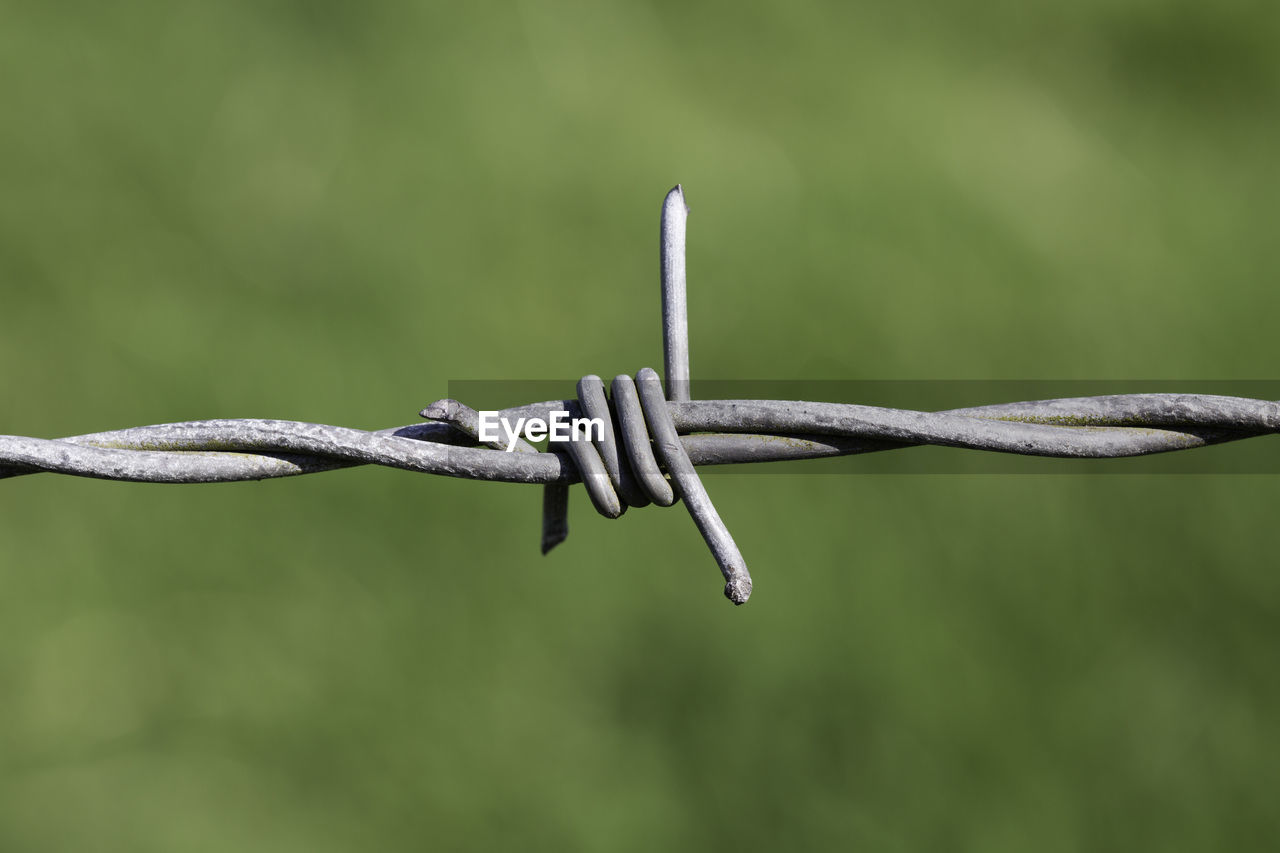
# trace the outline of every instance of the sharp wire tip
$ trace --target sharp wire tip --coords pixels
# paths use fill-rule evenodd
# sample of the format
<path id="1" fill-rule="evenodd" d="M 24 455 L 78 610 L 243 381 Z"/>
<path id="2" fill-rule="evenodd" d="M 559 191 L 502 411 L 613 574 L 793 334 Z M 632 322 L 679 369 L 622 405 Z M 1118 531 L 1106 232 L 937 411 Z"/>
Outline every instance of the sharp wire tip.
<path id="1" fill-rule="evenodd" d="M 752 592 L 753 585 L 750 577 L 739 577 L 731 580 L 726 583 L 724 592 L 726 597 L 733 602 L 735 606 L 740 606 L 748 601 Z"/>

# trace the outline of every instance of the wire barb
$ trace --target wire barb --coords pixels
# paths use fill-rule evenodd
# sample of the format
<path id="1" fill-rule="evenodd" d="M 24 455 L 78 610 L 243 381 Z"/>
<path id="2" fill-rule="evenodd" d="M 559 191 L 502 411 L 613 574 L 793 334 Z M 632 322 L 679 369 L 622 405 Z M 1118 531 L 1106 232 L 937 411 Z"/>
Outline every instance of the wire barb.
<path id="1" fill-rule="evenodd" d="M 711 550 L 726 580 L 725 595 L 736 605 L 744 604 L 750 596 L 753 584 L 745 562 L 736 544 L 712 503 L 680 441 L 670 414 L 661 397 L 659 379 L 654 371 L 644 367 L 637 376 L 641 406 L 655 439 L 654 445 L 677 487 L 695 523 Z"/>
<path id="2" fill-rule="evenodd" d="M 664 359 L 667 399 L 674 401 L 690 400 L 689 341 L 687 310 L 686 259 L 686 235 L 688 211 L 681 185 L 676 185 L 665 197 L 662 209 L 660 242 Z"/>

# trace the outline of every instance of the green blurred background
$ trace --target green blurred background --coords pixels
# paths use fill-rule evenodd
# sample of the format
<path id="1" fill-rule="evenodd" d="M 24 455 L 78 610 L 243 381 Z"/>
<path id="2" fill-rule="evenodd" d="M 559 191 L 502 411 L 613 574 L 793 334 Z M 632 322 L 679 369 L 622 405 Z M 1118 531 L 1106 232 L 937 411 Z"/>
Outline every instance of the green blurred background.
<path id="1" fill-rule="evenodd" d="M 278 417 L 374 428 L 407 423 L 453 379 L 562 379 L 660 366 L 656 228 L 662 195 L 679 180 L 689 193 L 692 375 L 720 379 L 1188 380 L 1277 378 L 1280 12 L 1275 3 L 1160 0 L 648 3 L 26 2 L 0 2 L 0 432 L 47 437 L 201 417 Z M 269 483 L 168 487 L 39 476 L 0 482 L 0 850 L 12 851 L 206 851 L 803 849 L 1053 851 L 1269 849 L 1280 782 L 1277 479 L 1272 476 L 869 475 L 850 458 L 842 475 L 709 477 L 709 489 L 756 574 L 756 597 L 740 610 L 723 601 L 716 568 L 684 510 L 641 510 L 609 523 L 576 490 L 569 541 L 546 559 L 537 554 L 539 490 L 362 468 Z"/>

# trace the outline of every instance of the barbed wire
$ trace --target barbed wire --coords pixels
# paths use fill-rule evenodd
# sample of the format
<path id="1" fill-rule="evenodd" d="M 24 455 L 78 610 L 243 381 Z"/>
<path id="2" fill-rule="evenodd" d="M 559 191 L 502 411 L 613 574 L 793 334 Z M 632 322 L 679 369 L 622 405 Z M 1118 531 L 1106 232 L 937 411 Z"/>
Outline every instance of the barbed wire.
<path id="1" fill-rule="evenodd" d="M 420 412 L 429 422 L 371 431 L 322 424 L 266 419 L 221 419 L 145 426 L 52 439 L 0 435 L 0 479 L 43 472 L 134 482 L 201 483 L 270 479 L 369 464 L 443 476 L 544 485 L 542 553 L 565 540 L 569 484 L 583 482 L 598 512 L 616 519 L 630 506 L 671 505 L 682 498 L 724 574 L 726 596 L 739 605 L 751 595 L 752 581 L 742 556 L 700 482 L 694 466 L 807 459 L 868 453 L 921 445 L 937 445 L 1043 457 L 1117 458 L 1183 450 L 1280 432 L 1280 402 L 1197 394 L 1129 394 L 1005 403 L 931 412 L 835 403 L 764 400 L 691 400 L 690 392 L 685 263 L 686 205 L 679 185 L 664 199 L 661 232 L 665 385 L 652 369 L 614 378 L 607 398 L 600 378 L 589 374 L 578 383 L 577 398 L 546 401 L 504 409 L 501 419 L 550 418 L 554 411 L 600 419 L 605 429 L 598 439 L 552 443 L 544 453 L 520 440 L 509 453 L 506 442 L 481 442 L 477 413 L 456 400 L 438 400 Z"/>

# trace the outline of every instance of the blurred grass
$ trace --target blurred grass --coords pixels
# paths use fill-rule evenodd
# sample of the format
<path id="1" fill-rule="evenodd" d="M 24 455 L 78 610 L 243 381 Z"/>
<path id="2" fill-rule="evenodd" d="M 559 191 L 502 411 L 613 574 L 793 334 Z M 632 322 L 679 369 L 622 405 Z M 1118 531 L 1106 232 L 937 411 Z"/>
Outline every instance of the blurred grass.
<path id="1" fill-rule="evenodd" d="M 1273 4 L 1093 0 L 1057 6 L 1003 2 L 629 4 L 43 3 L 8 1 L 0 30 L 0 361 L 0 432 L 47 436 L 211 416 L 283 417 L 369 427 L 406 423 L 453 378 L 528 379 L 625 372 L 660 361 L 655 230 L 662 192 L 679 180 L 689 193 L 692 356 L 695 379 L 1272 379 L 1280 250 L 1274 238 L 1280 19 Z M 823 849 L 1016 851 L 1268 849 L 1275 834 L 1280 701 L 1271 666 L 1279 639 L 1274 477 L 742 476 L 712 480 L 713 497 L 754 567 L 758 596 L 740 611 L 720 599 L 714 566 L 684 512 L 637 511 L 610 525 L 577 496 L 569 542 L 547 559 L 536 555 L 538 491 L 361 469 L 274 483 L 164 488 L 32 476 L 0 487 L 0 849 L 11 850 Z"/>

